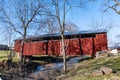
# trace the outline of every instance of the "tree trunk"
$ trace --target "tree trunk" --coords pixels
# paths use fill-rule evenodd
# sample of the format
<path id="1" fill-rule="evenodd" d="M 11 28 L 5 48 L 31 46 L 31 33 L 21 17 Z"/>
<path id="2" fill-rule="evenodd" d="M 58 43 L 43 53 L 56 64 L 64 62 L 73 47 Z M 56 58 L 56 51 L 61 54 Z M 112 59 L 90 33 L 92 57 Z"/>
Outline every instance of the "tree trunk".
<path id="1" fill-rule="evenodd" d="M 21 43 L 20 54 L 20 60 L 19 60 L 22 64 L 23 62 L 23 55 L 24 43 L 24 38 Z"/>
<path id="2" fill-rule="evenodd" d="M 9 52 L 8 61 L 12 62 L 13 56 L 12 57 L 11 45 L 11 30 L 10 29 L 8 30 L 9 34 Z"/>
<path id="3" fill-rule="evenodd" d="M 23 56 L 24 46 L 26 39 L 26 30 L 28 29 L 24 28 L 24 33 L 23 38 L 21 44 L 20 54 L 20 58 L 21 68 L 23 64 L 24 66 L 25 62 L 25 56 Z"/>
<path id="4" fill-rule="evenodd" d="M 61 37 L 62 39 L 61 40 L 62 44 L 61 42 L 62 46 L 62 52 L 64 65 L 63 66 L 63 67 L 65 74 L 67 70 L 66 59 L 66 55 L 65 50 L 64 37 L 62 33 Z"/>

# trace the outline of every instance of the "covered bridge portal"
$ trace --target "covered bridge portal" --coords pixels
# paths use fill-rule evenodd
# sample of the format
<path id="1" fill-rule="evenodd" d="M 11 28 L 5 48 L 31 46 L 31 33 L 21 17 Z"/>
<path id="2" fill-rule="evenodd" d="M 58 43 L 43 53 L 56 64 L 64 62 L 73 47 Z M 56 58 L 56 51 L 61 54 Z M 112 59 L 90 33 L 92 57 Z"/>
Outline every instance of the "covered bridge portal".
<path id="1" fill-rule="evenodd" d="M 99 51 L 103 50 L 107 50 L 107 31 L 105 30 L 98 30 L 96 31 L 87 31 L 73 32 L 75 33 L 69 32 L 65 33 L 64 35 L 65 41 L 64 39 L 65 46 L 65 50 L 67 55 L 95 55 L 96 52 Z M 23 55 L 27 56 L 38 55 L 53 55 L 58 56 L 62 55 L 61 52 L 61 41 L 60 34 L 56 33 L 54 34 L 48 34 L 35 37 L 33 37 L 27 38 L 24 46 Z M 20 52 L 21 44 L 21 40 L 23 39 L 16 39 L 15 41 L 14 48 L 16 52 Z"/>

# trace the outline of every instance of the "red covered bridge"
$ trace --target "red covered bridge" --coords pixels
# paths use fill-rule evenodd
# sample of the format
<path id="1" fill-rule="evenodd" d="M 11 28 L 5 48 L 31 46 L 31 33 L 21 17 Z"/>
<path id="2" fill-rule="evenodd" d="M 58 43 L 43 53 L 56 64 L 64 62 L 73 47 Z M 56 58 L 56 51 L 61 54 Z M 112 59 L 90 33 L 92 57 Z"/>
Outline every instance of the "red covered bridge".
<path id="1" fill-rule="evenodd" d="M 65 46 L 65 50 L 67 55 L 95 55 L 96 52 L 99 51 L 103 50 L 107 50 L 107 31 L 105 30 L 97 30 L 95 31 L 87 31 L 73 32 L 75 33 L 71 32 L 66 32 L 64 35 L 65 41 L 64 39 Z M 58 56 L 62 55 L 61 52 L 61 38 L 59 33 L 54 33 L 56 34 L 48 34 L 35 37 L 31 37 L 27 38 L 24 46 L 23 55 L 27 56 L 38 55 L 51 55 Z M 14 48 L 16 52 L 20 52 L 21 42 L 22 39 L 16 39 L 15 41 Z"/>

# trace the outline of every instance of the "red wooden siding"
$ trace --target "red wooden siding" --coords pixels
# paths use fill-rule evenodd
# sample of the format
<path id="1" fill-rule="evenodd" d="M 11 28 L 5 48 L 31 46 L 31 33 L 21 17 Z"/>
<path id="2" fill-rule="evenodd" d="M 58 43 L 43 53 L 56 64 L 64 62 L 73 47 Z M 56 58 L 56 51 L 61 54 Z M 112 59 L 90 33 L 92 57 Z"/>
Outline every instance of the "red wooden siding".
<path id="1" fill-rule="evenodd" d="M 48 41 L 48 55 L 56 55 L 56 56 L 60 55 L 60 41 L 58 40 L 52 40 Z"/>
<path id="2" fill-rule="evenodd" d="M 67 45 L 66 49 L 67 48 L 66 50 L 68 51 L 66 51 L 68 55 L 79 55 L 80 53 L 80 47 L 79 42 L 79 38 L 73 38 L 75 39 L 66 40 L 69 42 L 65 45 Z"/>
<path id="3" fill-rule="evenodd" d="M 108 49 L 107 44 L 107 34 L 103 33 L 105 34 L 97 34 L 95 39 L 94 40 L 95 52 L 98 51 L 104 50 Z"/>
<path id="4" fill-rule="evenodd" d="M 82 37 L 81 42 L 82 47 L 83 55 L 88 54 L 88 55 L 92 55 L 93 51 L 93 43 L 92 38 L 83 38 Z"/>
<path id="5" fill-rule="evenodd" d="M 88 55 L 95 55 L 93 54 L 97 52 L 96 51 L 106 50 L 107 48 L 107 35 L 106 33 L 102 33 L 100 34 L 95 34 L 95 37 L 76 38 L 70 39 L 65 39 L 65 50 L 67 55 L 83 55 L 87 54 Z M 50 41 L 45 40 L 44 41 L 28 42 L 25 43 L 24 48 L 23 54 L 26 55 L 55 55 L 57 56 L 62 55 L 61 52 L 61 40 L 48 40 Z M 17 40 L 16 39 L 14 48 L 16 52 L 20 52 L 20 46 L 21 44 L 19 40 Z"/>
<path id="6" fill-rule="evenodd" d="M 46 55 L 46 42 L 26 42 L 24 48 L 24 55 Z"/>
<path id="7" fill-rule="evenodd" d="M 20 48 L 21 42 L 18 40 L 16 40 L 14 45 L 14 49 L 16 52 L 20 52 Z"/>

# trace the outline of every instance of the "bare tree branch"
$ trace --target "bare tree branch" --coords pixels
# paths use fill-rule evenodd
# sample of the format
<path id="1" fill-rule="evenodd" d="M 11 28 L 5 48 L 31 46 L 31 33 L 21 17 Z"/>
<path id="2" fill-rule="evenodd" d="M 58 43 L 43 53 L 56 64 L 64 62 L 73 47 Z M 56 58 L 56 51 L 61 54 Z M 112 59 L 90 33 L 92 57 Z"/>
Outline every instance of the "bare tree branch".
<path id="1" fill-rule="evenodd" d="M 20 31 L 19 32 L 11 21 L 9 17 L 5 11 L 3 10 L 2 10 L 5 16 L 6 20 L 1 19 L 3 20 L 3 21 L 10 25 L 10 27 L 9 28 L 22 35 L 23 37 L 23 35 Z"/>
<path id="2" fill-rule="evenodd" d="M 117 5 L 116 4 L 112 6 L 109 6 L 109 8 L 110 8 L 116 12 L 118 14 L 120 14 L 120 10 L 119 12 L 116 8 Z"/>
<path id="3" fill-rule="evenodd" d="M 106 2 L 105 5 L 106 6 L 108 7 L 103 11 L 105 12 L 109 9 L 115 10 L 114 11 L 118 14 L 120 14 L 120 9 L 119 11 L 120 5 L 120 1 L 118 0 L 108 0 L 107 4 Z M 112 1 L 113 4 L 111 4 Z"/>

